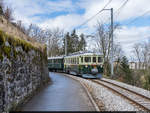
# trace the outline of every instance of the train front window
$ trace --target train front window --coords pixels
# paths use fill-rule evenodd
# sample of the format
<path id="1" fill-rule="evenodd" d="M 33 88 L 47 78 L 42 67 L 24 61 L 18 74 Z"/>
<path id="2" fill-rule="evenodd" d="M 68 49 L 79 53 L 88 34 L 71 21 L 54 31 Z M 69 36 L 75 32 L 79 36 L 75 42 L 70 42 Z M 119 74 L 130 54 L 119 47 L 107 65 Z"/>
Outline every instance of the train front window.
<path id="1" fill-rule="evenodd" d="M 93 57 L 93 62 L 96 62 L 96 57 Z"/>
<path id="2" fill-rule="evenodd" d="M 91 57 L 85 57 L 85 62 L 91 62 Z"/>
<path id="3" fill-rule="evenodd" d="M 102 58 L 100 57 L 98 57 L 98 62 L 102 62 Z"/>

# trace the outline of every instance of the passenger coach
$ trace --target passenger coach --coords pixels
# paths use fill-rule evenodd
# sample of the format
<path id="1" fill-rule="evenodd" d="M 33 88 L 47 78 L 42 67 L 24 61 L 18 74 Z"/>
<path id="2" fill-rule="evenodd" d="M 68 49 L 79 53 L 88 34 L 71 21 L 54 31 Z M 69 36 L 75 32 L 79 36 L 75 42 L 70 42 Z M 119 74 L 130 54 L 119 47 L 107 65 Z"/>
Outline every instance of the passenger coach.
<path id="1" fill-rule="evenodd" d="M 58 56 L 60 57 L 49 57 L 48 60 L 48 65 L 49 71 L 63 71 L 64 67 L 64 57 L 62 56 Z"/>
<path id="2" fill-rule="evenodd" d="M 101 54 L 95 53 L 82 53 L 80 54 L 72 55 L 64 57 L 64 69 L 66 73 L 68 73 L 72 74 L 77 75 L 88 78 L 96 78 L 94 77 L 100 78 L 103 71 L 103 56 Z"/>

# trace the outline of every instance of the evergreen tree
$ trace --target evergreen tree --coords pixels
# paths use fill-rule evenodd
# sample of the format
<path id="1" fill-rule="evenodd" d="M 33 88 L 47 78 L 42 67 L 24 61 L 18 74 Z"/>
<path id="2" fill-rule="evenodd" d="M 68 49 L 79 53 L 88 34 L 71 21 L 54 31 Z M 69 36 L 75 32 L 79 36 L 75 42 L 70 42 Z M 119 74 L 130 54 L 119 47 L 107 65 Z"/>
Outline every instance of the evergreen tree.
<path id="1" fill-rule="evenodd" d="M 128 59 L 124 56 L 122 59 L 121 64 L 121 69 L 123 73 L 123 75 L 125 82 L 132 84 L 133 76 L 132 78 L 132 73 L 129 67 L 128 63 Z"/>
<path id="2" fill-rule="evenodd" d="M 80 37 L 81 39 L 79 43 L 79 47 L 78 50 L 80 51 L 84 51 L 86 46 L 86 42 L 84 36 L 84 34 L 81 34 Z"/>
<path id="3" fill-rule="evenodd" d="M 73 30 L 70 36 L 69 32 L 66 34 L 63 40 L 63 49 L 64 53 L 63 54 L 65 53 L 65 39 L 67 39 L 67 52 L 68 54 L 71 53 L 85 50 L 86 44 L 86 42 L 84 38 L 84 34 L 81 34 L 80 37 L 81 38 L 79 41 L 79 36 L 77 35 L 75 30 Z"/>
<path id="4" fill-rule="evenodd" d="M 67 38 L 67 54 L 75 52 L 73 51 L 72 42 L 73 42 L 71 37 L 70 36 L 69 32 L 68 31 L 63 40 L 64 45 L 63 43 L 63 49 L 65 54 L 65 41 Z"/>
<path id="5" fill-rule="evenodd" d="M 77 34 L 76 35 L 76 31 L 75 28 L 71 34 L 72 45 L 73 51 L 73 52 L 77 52 L 79 49 L 78 50 L 79 44 L 79 38 Z"/>

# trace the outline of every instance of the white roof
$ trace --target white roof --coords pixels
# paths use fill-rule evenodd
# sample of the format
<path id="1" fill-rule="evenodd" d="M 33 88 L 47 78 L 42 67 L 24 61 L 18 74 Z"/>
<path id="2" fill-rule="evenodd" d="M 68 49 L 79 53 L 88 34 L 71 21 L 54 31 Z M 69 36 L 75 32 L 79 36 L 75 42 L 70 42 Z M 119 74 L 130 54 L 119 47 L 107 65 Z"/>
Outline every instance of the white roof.
<path id="1" fill-rule="evenodd" d="M 89 54 L 89 56 L 94 55 L 103 55 L 100 53 L 90 53 L 86 52 L 88 53 L 81 53 L 73 55 L 66 56 L 65 58 L 72 57 L 84 56 L 88 56 Z"/>
<path id="2" fill-rule="evenodd" d="M 52 57 L 48 57 L 48 59 L 61 59 L 65 58 L 72 57 L 84 56 L 88 55 L 86 56 L 90 55 L 88 56 L 97 55 L 102 56 L 102 54 L 100 53 L 90 52 L 86 52 L 78 51 L 80 52 L 76 52 L 71 54 L 67 56 L 60 56 Z"/>
<path id="3" fill-rule="evenodd" d="M 55 57 L 48 57 L 48 59 L 63 59 L 65 57 L 63 56 L 59 56 Z"/>

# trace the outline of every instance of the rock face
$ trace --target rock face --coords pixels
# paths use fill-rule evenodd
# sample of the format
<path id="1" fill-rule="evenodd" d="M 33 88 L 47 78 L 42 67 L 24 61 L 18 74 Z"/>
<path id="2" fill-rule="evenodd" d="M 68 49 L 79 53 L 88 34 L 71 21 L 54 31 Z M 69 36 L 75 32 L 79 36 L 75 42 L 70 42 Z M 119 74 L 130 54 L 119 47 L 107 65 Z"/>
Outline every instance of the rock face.
<path id="1" fill-rule="evenodd" d="M 0 32 L 0 112 L 14 110 L 17 106 L 34 93 L 42 86 L 47 83 L 48 83 L 49 79 L 48 73 L 47 60 L 46 47 L 44 50 L 40 50 L 29 44 L 25 41 L 8 35 L 1 31 Z"/>

